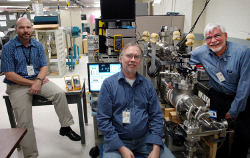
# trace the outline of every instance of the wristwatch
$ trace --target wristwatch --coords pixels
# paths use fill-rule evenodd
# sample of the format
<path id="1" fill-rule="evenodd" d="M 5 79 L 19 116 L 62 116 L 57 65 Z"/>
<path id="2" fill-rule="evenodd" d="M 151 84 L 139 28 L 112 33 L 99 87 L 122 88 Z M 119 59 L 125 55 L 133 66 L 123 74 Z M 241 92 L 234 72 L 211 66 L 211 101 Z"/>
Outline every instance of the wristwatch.
<path id="1" fill-rule="evenodd" d="M 36 80 L 40 80 L 41 82 L 42 85 L 43 83 L 43 79 L 41 78 L 36 78 Z"/>

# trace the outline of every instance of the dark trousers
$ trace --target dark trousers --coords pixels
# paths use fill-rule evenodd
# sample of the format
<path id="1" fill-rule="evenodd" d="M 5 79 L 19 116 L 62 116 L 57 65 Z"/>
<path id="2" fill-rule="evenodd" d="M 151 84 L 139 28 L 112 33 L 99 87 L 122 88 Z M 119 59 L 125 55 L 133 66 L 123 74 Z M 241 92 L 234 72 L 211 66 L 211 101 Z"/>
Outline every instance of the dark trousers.
<path id="1" fill-rule="evenodd" d="M 229 153 L 229 139 L 228 135 L 223 145 L 217 150 L 216 158 L 224 158 L 228 157 L 233 158 L 247 158 L 248 148 L 249 150 L 250 144 L 250 97 L 248 97 L 247 103 L 245 111 L 241 112 L 236 119 L 236 123 L 234 128 L 235 134 L 234 132 L 233 142 L 231 148 L 231 153 Z M 218 111 L 217 112 L 217 120 L 219 120 L 224 119 L 226 114 L 230 108 L 231 104 L 234 99 L 235 95 L 225 95 L 224 93 L 218 92 L 213 89 L 212 88 L 209 92 L 210 104 L 210 109 Z"/>

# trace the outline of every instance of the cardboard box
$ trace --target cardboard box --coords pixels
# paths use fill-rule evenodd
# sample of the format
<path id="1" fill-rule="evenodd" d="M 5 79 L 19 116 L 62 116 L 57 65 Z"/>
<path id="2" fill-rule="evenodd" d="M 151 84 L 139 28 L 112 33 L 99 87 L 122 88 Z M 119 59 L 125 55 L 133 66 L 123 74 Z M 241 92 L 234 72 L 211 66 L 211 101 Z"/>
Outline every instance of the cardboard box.
<path id="1" fill-rule="evenodd" d="M 166 117 L 170 117 L 170 112 L 176 111 L 175 110 L 175 108 L 165 108 L 164 116 Z"/>
<path id="2" fill-rule="evenodd" d="M 88 41 L 86 37 L 84 40 L 83 38 L 83 44 L 84 54 L 88 54 Z"/>
<path id="3" fill-rule="evenodd" d="M 176 111 L 173 111 L 169 113 L 169 117 L 170 121 L 172 121 L 176 123 L 180 123 L 180 121 L 177 115 Z"/>

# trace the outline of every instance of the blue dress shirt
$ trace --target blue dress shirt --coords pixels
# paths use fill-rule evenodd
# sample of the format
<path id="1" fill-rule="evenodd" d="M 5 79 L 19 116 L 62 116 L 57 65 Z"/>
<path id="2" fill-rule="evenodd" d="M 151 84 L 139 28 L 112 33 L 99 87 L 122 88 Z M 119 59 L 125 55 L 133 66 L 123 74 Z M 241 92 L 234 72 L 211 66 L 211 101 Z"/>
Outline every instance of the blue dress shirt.
<path id="1" fill-rule="evenodd" d="M 147 134 L 145 143 L 163 145 L 162 139 L 163 133 L 163 123 L 164 119 L 161 111 L 156 92 L 151 82 L 144 77 L 137 73 L 135 82 L 134 82 L 132 87 L 126 80 L 124 75 L 122 71 L 104 80 L 100 92 L 98 102 L 97 124 L 99 129 L 104 136 L 104 140 L 109 146 L 108 151 L 113 151 L 118 149 L 125 144 L 120 139 L 131 140 L 143 137 Z M 122 122 L 122 112 L 125 110 L 129 110 L 131 114 L 130 121 L 129 125 Z"/>
<path id="2" fill-rule="evenodd" d="M 23 78 L 32 79 L 36 78 L 40 71 L 40 67 L 47 66 L 47 63 L 45 53 L 42 44 L 35 40 L 31 38 L 30 41 L 28 48 L 25 47 L 18 38 L 19 37 L 15 37 L 15 38 L 11 40 L 3 46 L 1 58 L 1 66 L 2 64 L 1 71 L 4 72 L 14 72 L 23 77 Z M 27 70 L 27 65 L 33 65 L 34 71 L 34 75 L 29 76 Z M 6 83 L 15 84 L 5 78 L 4 81 Z"/>
<path id="3" fill-rule="evenodd" d="M 239 113 L 245 110 L 247 101 L 250 91 L 250 49 L 246 46 L 230 42 L 227 42 L 227 47 L 223 55 L 219 59 L 214 52 L 209 49 L 206 45 L 201 46 L 197 48 L 191 52 L 191 56 L 189 64 L 193 65 L 202 64 L 204 67 L 210 78 L 210 84 L 216 91 L 224 93 L 229 95 L 236 94 L 234 101 L 233 101 L 229 110 L 229 114 L 233 117 L 237 117 Z M 225 81 L 220 82 L 216 75 L 216 74 L 220 72 L 224 75 Z"/>

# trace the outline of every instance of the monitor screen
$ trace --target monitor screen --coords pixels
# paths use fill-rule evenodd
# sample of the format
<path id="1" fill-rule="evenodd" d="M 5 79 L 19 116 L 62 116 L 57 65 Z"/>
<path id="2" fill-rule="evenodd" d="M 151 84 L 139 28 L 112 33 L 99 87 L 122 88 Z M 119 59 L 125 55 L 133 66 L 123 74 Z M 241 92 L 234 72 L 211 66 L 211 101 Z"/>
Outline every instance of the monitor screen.
<path id="1" fill-rule="evenodd" d="M 87 20 L 86 14 L 81 14 L 81 20 Z"/>
<path id="2" fill-rule="evenodd" d="M 89 91 L 92 92 L 99 92 L 102 84 L 105 78 L 109 77 L 118 72 L 120 72 L 121 68 L 121 67 L 120 63 L 89 63 L 87 64 L 88 72 L 88 81 Z"/>
<path id="3" fill-rule="evenodd" d="M 116 22 L 123 21 L 131 21 L 131 22 L 135 21 L 135 0 L 102 0 L 100 1 L 101 11 L 101 20 L 105 22 L 106 21 L 118 21 Z"/>

